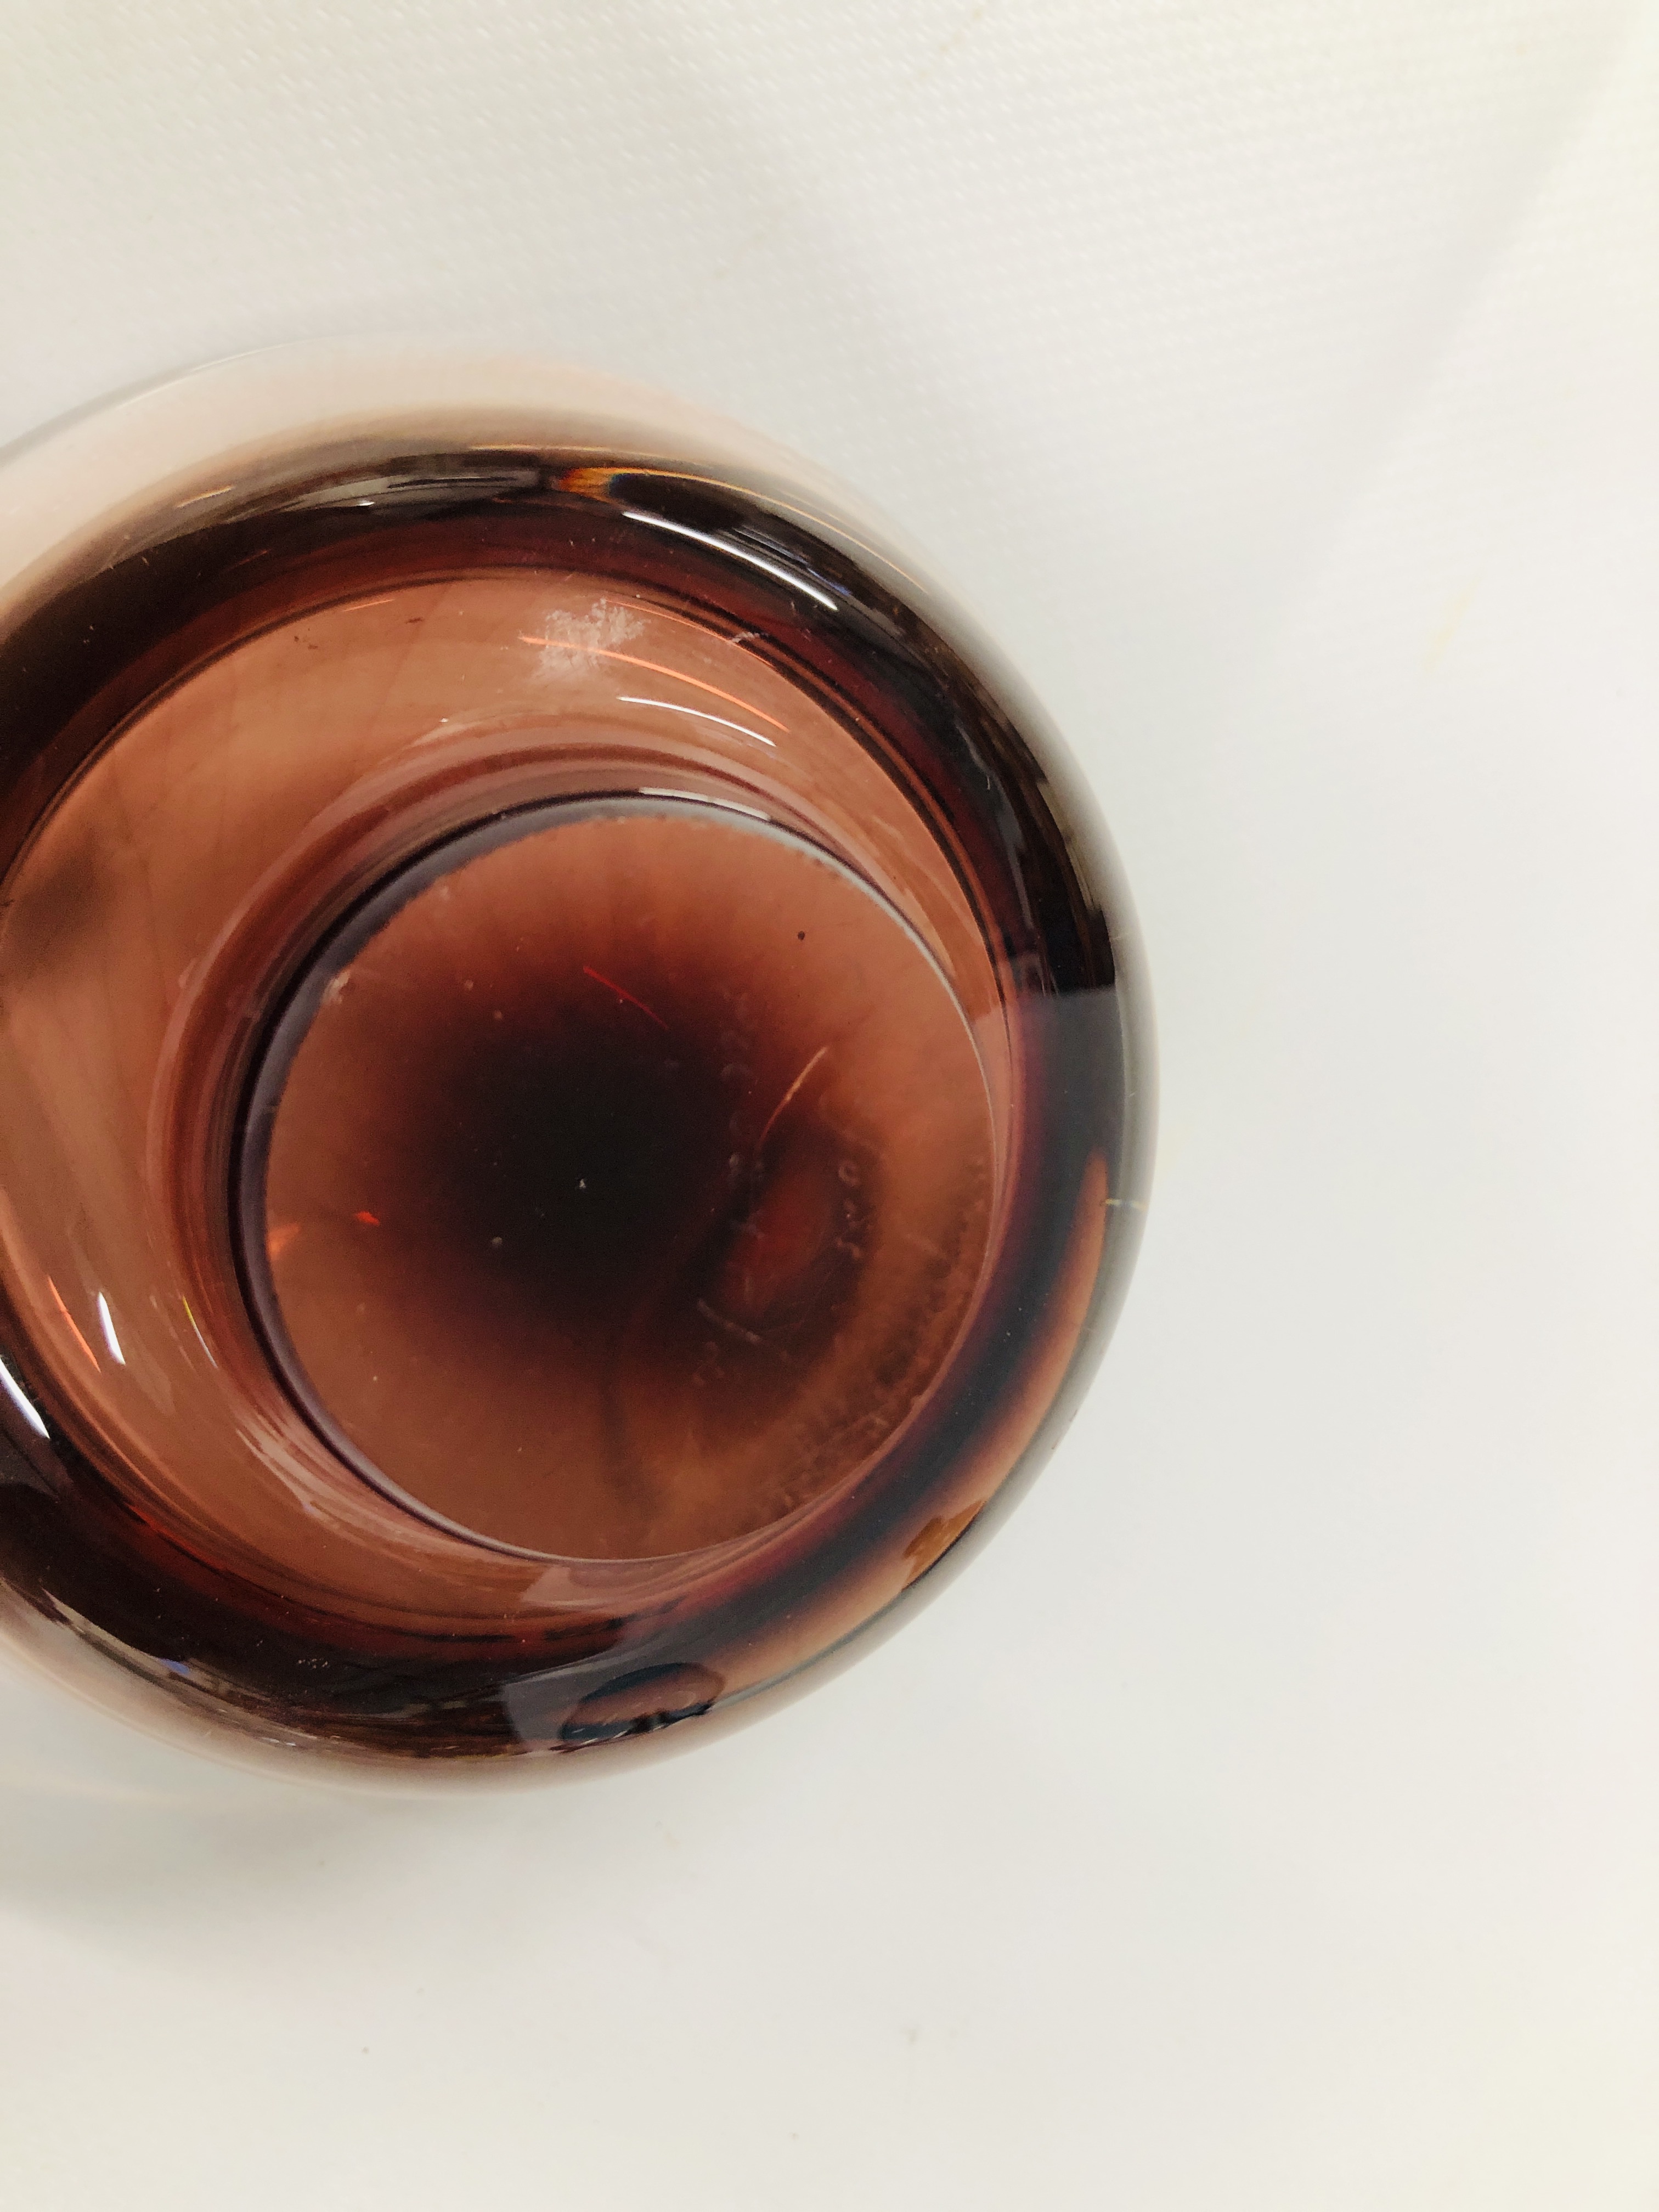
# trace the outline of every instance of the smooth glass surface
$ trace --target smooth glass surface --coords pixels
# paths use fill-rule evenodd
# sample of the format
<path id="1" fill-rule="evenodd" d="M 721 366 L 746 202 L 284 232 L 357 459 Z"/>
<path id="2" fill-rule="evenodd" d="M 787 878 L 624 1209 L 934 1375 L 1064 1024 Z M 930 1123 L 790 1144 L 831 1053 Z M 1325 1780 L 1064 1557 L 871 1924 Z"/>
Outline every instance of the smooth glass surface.
<path id="1" fill-rule="evenodd" d="M 300 368 L 213 371 L 206 425 L 155 393 L 153 484 L 113 426 L 80 426 L 27 457 L 0 658 L 10 714 L 0 823 L 0 1284 L 6 1315 L 0 1550 L 12 1633 L 45 1662 L 148 1720 L 375 1766 L 536 1771 L 569 1753 L 746 1710 L 879 1620 L 1015 1493 L 1092 1364 L 1131 1258 L 1146 1152 L 1145 1036 L 1121 890 L 1036 715 L 946 608 L 830 500 L 719 426 L 530 368 Z"/>
<path id="2" fill-rule="evenodd" d="M 259 1068 L 242 1172 L 243 1259 L 275 1357 L 325 1440 L 394 1495 L 486 1541 L 553 1557 L 637 1559 L 696 1551 L 773 1524 L 872 1463 L 927 1389 L 960 1332 L 985 1261 L 996 1181 L 990 1105 L 972 1035 L 941 971 L 894 909 L 816 847 L 721 805 L 636 797 L 512 813 L 444 844 L 362 907 L 307 975 Z"/>

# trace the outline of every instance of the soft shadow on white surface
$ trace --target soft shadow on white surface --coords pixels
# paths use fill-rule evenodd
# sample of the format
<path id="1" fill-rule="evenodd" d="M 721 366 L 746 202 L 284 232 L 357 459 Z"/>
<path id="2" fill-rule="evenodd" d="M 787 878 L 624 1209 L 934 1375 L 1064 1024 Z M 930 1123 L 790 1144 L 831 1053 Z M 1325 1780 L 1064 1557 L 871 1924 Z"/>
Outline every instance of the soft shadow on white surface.
<path id="1" fill-rule="evenodd" d="M 232 1893 L 259 1893 L 302 1860 L 332 1859 L 337 1865 L 374 1857 L 377 1837 L 407 1826 L 406 1806 L 264 1780 L 150 1740 L 28 1676 L 9 1670 L 0 1677 L 0 1905 L 66 1929 L 112 1936 L 128 1918 L 168 1920 L 182 1911 L 194 1917 L 224 1910 Z"/>

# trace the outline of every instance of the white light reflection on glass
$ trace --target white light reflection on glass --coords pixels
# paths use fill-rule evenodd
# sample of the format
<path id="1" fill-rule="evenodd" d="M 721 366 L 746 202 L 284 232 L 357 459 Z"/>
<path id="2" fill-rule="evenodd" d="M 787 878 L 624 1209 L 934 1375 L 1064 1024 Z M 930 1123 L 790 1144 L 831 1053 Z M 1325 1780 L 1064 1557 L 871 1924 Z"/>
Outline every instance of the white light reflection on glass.
<path id="1" fill-rule="evenodd" d="M 795 572 L 720 537 L 640 510 L 623 510 L 626 520 L 674 533 L 740 560 L 775 578 L 788 587 L 801 592 L 832 612 L 839 611 L 834 598 Z"/>
<path id="2" fill-rule="evenodd" d="M 210 1364 L 216 1367 L 217 1363 L 201 1330 L 188 1301 L 181 1297 L 180 1302 L 198 1340 L 209 1360 Z"/>
<path id="3" fill-rule="evenodd" d="M 744 815 L 770 825 L 770 818 L 764 811 L 722 797 L 687 792 L 666 787 L 640 787 L 640 796 L 656 797 L 683 801 L 690 805 L 711 806 Z"/>
<path id="4" fill-rule="evenodd" d="M 627 695 L 618 695 L 618 703 L 659 708 L 699 718 L 740 734 L 775 750 L 775 740 L 726 718 L 714 715 L 703 710 L 659 700 Z"/>
<path id="5" fill-rule="evenodd" d="M 47 1438 L 49 1433 L 45 1422 L 3 1361 L 0 1361 L 0 1384 L 27 1424 L 43 1438 Z"/>
<path id="6" fill-rule="evenodd" d="M 100 1291 L 96 1300 L 96 1306 L 102 1334 L 112 1358 L 118 1364 L 126 1365 L 125 1357 L 117 1335 L 106 1297 Z"/>

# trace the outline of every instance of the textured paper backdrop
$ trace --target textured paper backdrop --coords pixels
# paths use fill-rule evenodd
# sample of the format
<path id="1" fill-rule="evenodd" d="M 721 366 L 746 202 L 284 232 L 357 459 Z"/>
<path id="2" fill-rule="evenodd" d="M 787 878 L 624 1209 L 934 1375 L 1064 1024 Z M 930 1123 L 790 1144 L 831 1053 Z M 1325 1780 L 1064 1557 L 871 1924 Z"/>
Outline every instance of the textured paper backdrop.
<path id="1" fill-rule="evenodd" d="M 881 501 L 979 610 L 1067 730 L 1115 825 L 1146 926 L 1164 1048 L 1164 1154 L 1143 1267 L 1102 1382 L 1052 1469 L 1000 1540 L 916 1626 L 807 1703 L 702 1755 L 586 1790 L 437 1809 L 315 1799 L 165 1755 L 19 1681 L 0 1684 L 0 2130 L 7 2202 L 38 2212 L 582 2205 L 612 2212 L 971 2212 L 1016 2204 L 1144 2212 L 1648 2212 L 1659 2199 L 1659 1571 L 1654 832 L 1659 691 L 1659 10 L 1606 0 L 907 0 L 820 4 L 0 0 L 0 436 L 204 355 L 365 327 L 504 337 L 672 386 L 793 442 Z"/>

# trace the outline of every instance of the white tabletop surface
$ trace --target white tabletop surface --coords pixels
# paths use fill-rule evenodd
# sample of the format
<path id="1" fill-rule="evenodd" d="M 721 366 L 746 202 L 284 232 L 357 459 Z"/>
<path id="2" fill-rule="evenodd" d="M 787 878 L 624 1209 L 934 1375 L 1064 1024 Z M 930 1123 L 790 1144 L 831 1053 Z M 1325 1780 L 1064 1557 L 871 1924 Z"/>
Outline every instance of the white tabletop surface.
<path id="1" fill-rule="evenodd" d="M 504 338 L 672 386 L 787 440 L 848 477 L 926 546 L 1047 701 L 1096 781 L 1136 890 L 1156 982 L 1165 1091 L 1159 1173 L 1143 1261 L 1103 1376 L 1049 1472 L 983 1557 L 903 1633 L 802 1704 L 696 1755 L 573 1790 L 414 1806 L 313 1794 L 166 1753 L 21 1680 L 0 1680 L 0 2197 L 17 2212 L 434 2212 L 508 2202 L 596 2211 L 1650 2212 L 1659 2198 L 1659 8 L 1605 0 L 0 0 L 0 440 L 138 378 L 260 343 L 373 328 Z"/>

